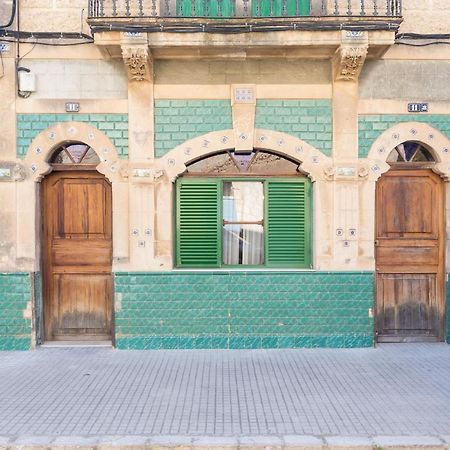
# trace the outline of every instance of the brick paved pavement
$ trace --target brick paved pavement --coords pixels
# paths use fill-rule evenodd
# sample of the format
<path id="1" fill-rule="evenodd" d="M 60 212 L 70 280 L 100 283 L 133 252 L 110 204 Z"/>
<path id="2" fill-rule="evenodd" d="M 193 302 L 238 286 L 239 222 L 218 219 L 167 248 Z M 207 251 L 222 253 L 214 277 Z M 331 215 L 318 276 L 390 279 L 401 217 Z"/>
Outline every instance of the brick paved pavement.
<path id="1" fill-rule="evenodd" d="M 102 436 L 154 438 L 183 441 L 196 439 L 200 442 L 210 435 L 224 443 L 240 439 L 242 443 L 268 439 L 271 443 L 318 439 L 327 442 L 358 438 L 363 441 L 386 443 L 390 439 L 450 443 L 450 346 L 443 344 L 385 344 L 372 349 L 235 350 L 118 351 L 106 348 L 42 348 L 33 352 L 0 352 L 0 445 L 18 437 L 37 443 L 48 438 L 83 436 L 87 439 Z"/>

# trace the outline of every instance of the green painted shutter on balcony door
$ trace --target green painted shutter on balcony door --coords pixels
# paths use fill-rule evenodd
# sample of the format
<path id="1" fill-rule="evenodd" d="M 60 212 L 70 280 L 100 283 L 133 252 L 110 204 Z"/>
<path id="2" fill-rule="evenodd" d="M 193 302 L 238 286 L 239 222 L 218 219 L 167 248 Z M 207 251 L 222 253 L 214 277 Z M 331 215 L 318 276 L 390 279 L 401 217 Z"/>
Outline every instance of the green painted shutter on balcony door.
<path id="1" fill-rule="evenodd" d="M 266 219 L 265 223 L 266 243 L 266 266 L 271 267 L 286 267 L 309 268 L 311 263 L 311 185 L 308 179 L 301 180 L 268 180 L 266 184 Z"/>
<path id="2" fill-rule="evenodd" d="M 177 16 L 180 17 L 233 17 L 235 8 L 235 0 L 177 0 Z"/>
<path id="3" fill-rule="evenodd" d="M 219 267 L 221 263 L 221 181 L 212 179 L 186 179 L 178 179 L 176 186 L 177 193 L 176 238 L 176 258 L 178 267 L 190 267 L 194 268 L 209 267 Z"/>
<path id="4" fill-rule="evenodd" d="M 252 17 L 281 17 L 288 16 L 286 17 L 306 16 L 310 15 L 310 0 L 252 0 Z"/>

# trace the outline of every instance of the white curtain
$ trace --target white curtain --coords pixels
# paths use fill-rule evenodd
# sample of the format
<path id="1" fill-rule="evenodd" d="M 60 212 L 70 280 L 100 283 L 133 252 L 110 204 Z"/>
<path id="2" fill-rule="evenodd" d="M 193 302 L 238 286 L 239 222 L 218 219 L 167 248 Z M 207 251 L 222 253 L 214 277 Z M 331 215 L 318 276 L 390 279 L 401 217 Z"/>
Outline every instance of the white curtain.
<path id="1" fill-rule="evenodd" d="M 263 264 L 264 260 L 263 250 L 264 248 L 264 239 L 263 226 L 258 224 L 235 224 L 231 223 L 224 226 L 223 237 L 223 260 L 225 264 L 234 265 L 242 264 L 251 265 Z M 261 182 L 227 182 L 228 186 L 225 186 L 225 193 L 223 201 L 223 216 L 226 221 L 233 222 L 255 222 L 263 220 L 263 209 L 264 205 L 263 194 L 263 186 Z"/>

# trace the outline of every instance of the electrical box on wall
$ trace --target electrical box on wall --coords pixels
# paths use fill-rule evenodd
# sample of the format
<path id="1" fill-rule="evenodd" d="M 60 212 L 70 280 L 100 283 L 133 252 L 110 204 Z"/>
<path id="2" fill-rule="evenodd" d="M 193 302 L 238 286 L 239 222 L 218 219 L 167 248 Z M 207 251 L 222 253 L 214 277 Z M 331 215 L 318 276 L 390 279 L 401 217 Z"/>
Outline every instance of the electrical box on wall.
<path id="1" fill-rule="evenodd" d="M 25 71 L 19 71 L 18 74 L 18 85 L 19 91 L 24 92 L 35 92 L 36 90 L 36 78 L 35 74 Z"/>

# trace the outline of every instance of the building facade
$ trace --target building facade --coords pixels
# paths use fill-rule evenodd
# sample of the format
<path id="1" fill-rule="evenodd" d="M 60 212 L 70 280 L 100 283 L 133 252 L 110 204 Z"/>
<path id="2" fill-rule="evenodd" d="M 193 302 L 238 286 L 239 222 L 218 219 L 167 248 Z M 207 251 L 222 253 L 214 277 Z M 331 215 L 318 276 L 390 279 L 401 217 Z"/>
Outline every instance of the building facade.
<path id="1" fill-rule="evenodd" d="M 0 179 L 0 349 L 29 349 L 48 341 L 111 341 L 118 349 L 362 347 L 383 341 L 449 341 L 450 317 L 447 311 L 450 198 L 450 45 L 450 13 L 446 0 L 168 0 L 39 0 L 5 1 L 1 30 Z"/>

